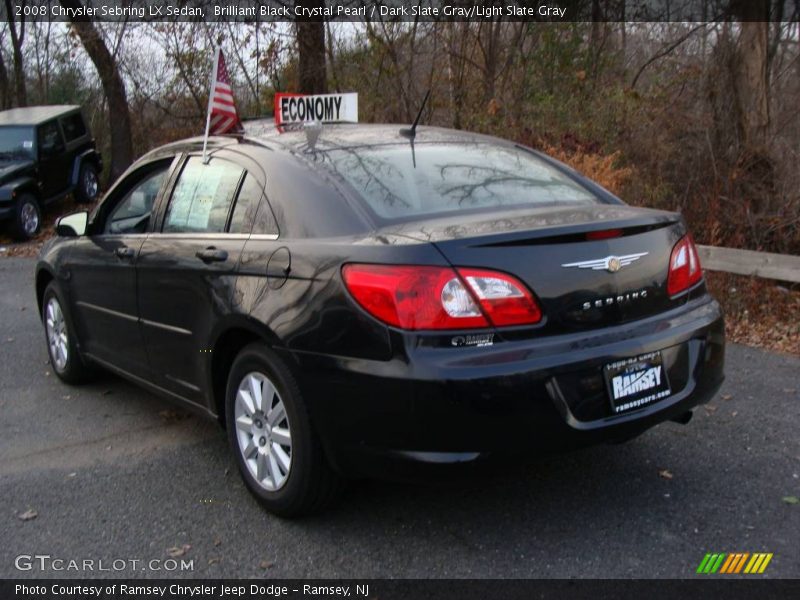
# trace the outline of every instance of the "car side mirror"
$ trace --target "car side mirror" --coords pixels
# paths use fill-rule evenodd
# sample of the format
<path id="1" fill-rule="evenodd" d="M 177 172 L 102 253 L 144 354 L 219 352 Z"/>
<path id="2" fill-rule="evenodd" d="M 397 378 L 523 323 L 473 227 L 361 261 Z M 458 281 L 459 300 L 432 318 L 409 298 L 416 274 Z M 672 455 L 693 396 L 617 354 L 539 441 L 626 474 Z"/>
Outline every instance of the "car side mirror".
<path id="1" fill-rule="evenodd" d="M 61 217 L 57 220 L 56 227 L 56 234 L 61 237 L 78 237 L 84 235 L 86 232 L 89 214 L 88 211 L 81 211 Z"/>

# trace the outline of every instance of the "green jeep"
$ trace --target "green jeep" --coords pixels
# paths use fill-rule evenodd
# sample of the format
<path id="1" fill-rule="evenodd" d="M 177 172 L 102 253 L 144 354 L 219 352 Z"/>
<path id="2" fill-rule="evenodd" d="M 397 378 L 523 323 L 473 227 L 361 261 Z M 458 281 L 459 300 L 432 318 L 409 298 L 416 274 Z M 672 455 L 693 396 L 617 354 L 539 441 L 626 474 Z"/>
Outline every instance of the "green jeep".
<path id="1" fill-rule="evenodd" d="M 79 106 L 37 106 L 0 111 L 0 221 L 10 221 L 15 238 L 22 240 L 31 239 L 41 228 L 43 207 L 73 192 L 78 202 L 93 202 L 99 193 L 99 174 L 102 169 L 102 159 Z"/>

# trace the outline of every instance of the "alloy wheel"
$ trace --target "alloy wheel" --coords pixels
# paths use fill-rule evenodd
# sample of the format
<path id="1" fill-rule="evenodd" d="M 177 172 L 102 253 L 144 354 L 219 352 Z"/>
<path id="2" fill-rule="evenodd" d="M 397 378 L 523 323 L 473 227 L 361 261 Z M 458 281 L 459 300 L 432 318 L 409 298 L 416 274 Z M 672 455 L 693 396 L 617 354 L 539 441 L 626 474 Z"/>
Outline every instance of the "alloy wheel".
<path id="1" fill-rule="evenodd" d="M 66 366 L 69 354 L 68 337 L 65 318 L 59 302 L 56 297 L 51 297 L 48 301 L 46 307 L 46 330 L 50 354 L 54 364 L 59 371 L 63 371 Z"/>
<path id="2" fill-rule="evenodd" d="M 237 389 L 234 410 L 236 434 L 240 451 L 250 473 L 259 485 L 267 491 L 276 491 L 283 487 L 287 480 L 292 466 L 292 449 L 291 428 L 284 404 L 274 385 L 267 376 L 259 372 L 251 372 L 243 377 Z"/>
<path id="3" fill-rule="evenodd" d="M 83 182 L 83 188 L 85 195 L 88 199 L 92 199 L 96 197 L 99 187 L 97 175 L 93 169 L 88 168 L 84 171 Z"/>
<path id="4" fill-rule="evenodd" d="M 30 202 L 26 202 L 21 208 L 20 214 L 23 227 L 24 230 L 27 235 L 32 235 L 37 231 L 39 224 L 39 215 L 35 206 Z"/>

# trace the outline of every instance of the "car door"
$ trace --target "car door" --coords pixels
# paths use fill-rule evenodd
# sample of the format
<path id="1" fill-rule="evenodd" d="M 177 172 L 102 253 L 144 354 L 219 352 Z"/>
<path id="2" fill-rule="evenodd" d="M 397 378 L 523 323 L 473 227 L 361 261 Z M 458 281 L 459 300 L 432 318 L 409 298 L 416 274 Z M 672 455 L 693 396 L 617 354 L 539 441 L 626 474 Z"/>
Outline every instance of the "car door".
<path id="1" fill-rule="evenodd" d="M 47 200 L 65 191 L 69 185 L 70 171 L 70 161 L 58 121 L 54 119 L 39 126 L 37 134 L 38 162 L 41 200 Z"/>
<path id="2" fill-rule="evenodd" d="M 190 156 L 185 161 L 169 198 L 165 198 L 160 217 L 160 230 L 149 236 L 142 247 L 137 264 L 138 298 L 143 334 L 149 356 L 157 371 L 155 375 L 158 385 L 193 402 L 204 404 L 206 399 L 203 392 L 206 373 L 207 344 L 215 323 L 229 311 L 240 253 L 248 236 L 246 220 L 235 218 L 234 206 L 246 175 L 245 169 L 234 161 L 223 158 L 213 158 L 205 165 L 201 156 Z"/>
<path id="3" fill-rule="evenodd" d="M 73 311 L 83 351 L 92 357 L 137 376 L 146 377 L 149 373 L 149 366 L 140 329 L 136 294 L 137 282 L 135 266 L 138 254 L 149 230 L 153 209 L 168 179 L 174 159 L 170 158 L 149 163 L 127 175 L 110 191 L 94 218 L 88 235 L 77 239 L 67 258 Z"/>

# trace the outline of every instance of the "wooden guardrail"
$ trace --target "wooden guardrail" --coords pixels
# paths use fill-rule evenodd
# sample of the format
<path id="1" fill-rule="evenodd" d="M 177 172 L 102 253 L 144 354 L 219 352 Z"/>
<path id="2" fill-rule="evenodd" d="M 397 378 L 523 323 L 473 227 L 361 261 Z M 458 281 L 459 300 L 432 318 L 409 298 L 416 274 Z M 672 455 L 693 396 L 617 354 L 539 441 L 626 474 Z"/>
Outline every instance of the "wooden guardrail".
<path id="1" fill-rule="evenodd" d="M 698 250 L 703 268 L 714 271 L 720 271 L 737 274 L 754 276 L 791 282 L 800 283 L 800 256 L 787 255 L 730 248 L 698 245 Z"/>

